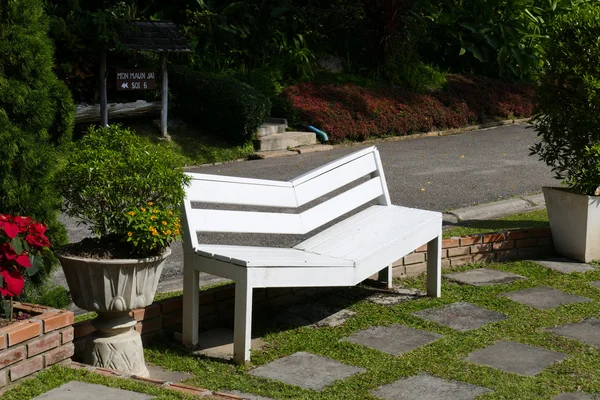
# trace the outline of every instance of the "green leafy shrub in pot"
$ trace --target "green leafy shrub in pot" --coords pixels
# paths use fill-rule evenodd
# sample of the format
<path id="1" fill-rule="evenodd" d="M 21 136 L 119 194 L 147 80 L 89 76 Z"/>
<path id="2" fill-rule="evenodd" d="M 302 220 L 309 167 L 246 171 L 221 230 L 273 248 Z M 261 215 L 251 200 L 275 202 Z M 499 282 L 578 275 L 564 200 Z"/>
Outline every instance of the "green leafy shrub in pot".
<path id="1" fill-rule="evenodd" d="M 172 234 L 162 235 L 162 218 L 139 220 L 131 217 L 131 213 L 142 212 L 151 212 L 158 217 L 165 213 L 171 217 L 169 224 L 174 227 L 178 224 L 179 206 L 185 196 L 184 187 L 189 181 L 183 170 L 183 161 L 165 144 L 153 144 L 119 125 L 103 128 L 91 128 L 79 143 L 74 144 L 59 182 L 65 201 L 65 210 L 68 215 L 79 219 L 88 226 L 98 238 L 96 244 L 114 253 L 112 258 L 123 258 L 127 256 L 144 257 L 159 254 L 168 246 L 169 242 L 179 237 L 172 228 Z M 143 227 L 150 232 L 151 226 L 159 232 L 154 238 L 135 241 L 134 232 L 138 233 Z M 89 249 L 78 247 L 72 251 L 85 252 Z"/>
<path id="2" fill-rule="evenodd" d="M 169 66 L 170 87 L 176 101 L 176 109 L 182 117 L 189 122 L 198 123 L 208 132 L 233 143 L 242 143 L 250 140 L 264 121 L 269 115 L 271 107 L 270 101 L 260 92 L 248 85 L 228 76 L 202 73 L 182 66 L 173 65 Z"/>
<path id="3" fill-rule="evenodd" d="M 537 94 L 539 110 L 533 121 L 541 141 L 531 148 L 532 154 L 536 154 L 553 169 L 558 179 L 563 179 L 565 184 L 573 191 L 593 196 L 600 185 L 599 165 L 600 121 L 600 40 L 600 8 L 596 5 L 584 4 L 576 7 L 569 13 L 559 17 L 552 25 L 546 51 L 547 62 L 542 74 Z"/>

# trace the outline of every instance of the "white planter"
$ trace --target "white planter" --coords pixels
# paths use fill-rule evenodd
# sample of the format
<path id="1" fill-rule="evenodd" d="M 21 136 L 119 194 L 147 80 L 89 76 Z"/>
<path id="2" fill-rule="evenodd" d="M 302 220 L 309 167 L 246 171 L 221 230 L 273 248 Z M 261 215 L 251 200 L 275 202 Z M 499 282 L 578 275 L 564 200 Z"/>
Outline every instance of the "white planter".
<path id="1" fill-rule="evenodd" d="M 549 216 L 549 220 L 555 249 L 558 254 L 578 261 L 587 262 L 594 260 L 600 260 L 600 196 L 590 196 L 573 193 L 561 188 L 543 187 L 543 191 Z"/>
<path id="2" fill-rule="evenodd" d="M 57 255 L 62 265 L 73 301 L 79 308 L 97 312 L 98 316 L 91 322 L 98 331 L 89 336 L 84 355 L 84 362 L 88 364 L 121 371 L 140 376 L 148 376 L 148 371 L 145 365 L 141 337 L 135 329 L 136 321 L 130 314 L 130 310 L 144 307 L 152 303 L 165 260 L 171 253 L 169 248 L 163 255 L 142 259 L 123 259 L 103 260 Z"/>

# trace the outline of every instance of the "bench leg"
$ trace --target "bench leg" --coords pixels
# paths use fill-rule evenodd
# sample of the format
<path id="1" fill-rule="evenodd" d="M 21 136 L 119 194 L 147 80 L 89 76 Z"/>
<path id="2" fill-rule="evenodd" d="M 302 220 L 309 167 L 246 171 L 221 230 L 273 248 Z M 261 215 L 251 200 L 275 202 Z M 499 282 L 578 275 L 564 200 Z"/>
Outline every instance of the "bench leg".
<path id="1" fill-rule="evenodd" d="M 234 363 L 243 364 L 250 362 L 251 333 L 252 317 L 252 306 L 253 288 L 244 281 L 236 281 L 235 288 L 235 305 L 234 328 Z"/>
<path id="2" fill-rule="evenodd" d="M 393 267 L 394 266 L 390 265 L 378 272 L 378 281 L 386 283 L 387 289 L 391 289 L 393 285 L 392 278 L 392 273 Z"/>
<path id="3" fill-rule="evenodd" d="M 428 296 L 436 298 L 441 297 L 441 261 L 442 239 L 441 231 L 439 236 L 428 242 L 427 247 L 427 292 Z"/>
<path id="4" fill-rule="evenodd" d="M 183 311 L 182 341 L 185 346 L 191 348 L 195 347 L 198 343 L 199 317 L 199 273 L 191 265 L 184 268 Z"/>

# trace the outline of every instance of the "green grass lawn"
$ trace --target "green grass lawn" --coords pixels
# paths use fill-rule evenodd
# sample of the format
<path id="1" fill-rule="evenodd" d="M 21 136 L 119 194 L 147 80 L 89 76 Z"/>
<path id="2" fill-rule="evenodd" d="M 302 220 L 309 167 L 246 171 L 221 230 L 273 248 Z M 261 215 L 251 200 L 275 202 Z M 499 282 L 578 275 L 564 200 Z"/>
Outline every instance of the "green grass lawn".
<path id="1" fill-rule="evenodd" d="M 547 210 L 545 209 L 535 211 L 512 215 L 498 219 L 488 220 L 478 220 L 465 222 L 458 226 L 444 231 L 443 236 L 445 238 L 493 232 L 503 231 L 513 229 L 549 227 Z"/>
<path id="2" fill-rule="evenodd" d="M 175 151 L 183 156 L 186 165 L 197 165 L 209 163 L 222 162 L 248 158 L 254 152 L 254 148 L 251 142 L 239 145 L 234 145 L 218 139 L 201 131 L 196 127 L 189 125 L 186 125 L 169 130 L 169 134 L 171 137 L 169 144 Z M 150 123 L 136 120 L 126 125 L 126 126 L 134 130 L 137 134 L 154 142 L 158 142 L 161 140 L 158 132 L 158 128 Z"/>
<path id="3" fill-rule="evenodd" d="M 146 360 L 169 369 L 189 372 L 196 376 L 185 383 L 214 390 L 239 390 L 277 399 L 375 399 L 369 392 L 375 388 L 421 372 L 426 372 L 439 377 L 458 380 L 490 388 L 495 392 L 481 399 L 549 399 L 561 392 L 577 390 L 600 394 L 600 350 L 571 339 L 555 336 L 545 329 L 561 324 L 577 322 L 600 314 L 600 290 L 591 287 L 588 282 L 600 279 L 600 270 L 581 274 L 562 275 L 530 262 L 514 262 L 487 266 L 525 276 L 527 279 L 507 284 L 483 287 L 473 287 L 444 281 L 441 299 L 424 298 L 392 306 L 383 306 L 364 301 L 366 288 L 337 289 L 319 301 L 358 312 L 344 326 L 333 328 L 324 327 L 320 328 L 304 327 L 290 329 L 278 325 L 273 315 L 264 315 L 255 322 L 255 329 L 269 344 L 267 348 L 252 355 L 253 366 L 258 366 L 299 351 L 306 351 L 364 368 L 366 372 L 335 383 L 319 393 L 293 386 L 248 375 L 246 371 L 250 368 L 202 358 L 194 358 L 172 341 L 164 340 L 146 347 Z M 532 377 L 521 376 L 466 362 L 464 358 L 472 351 L 483 348 L 501 340 L 512 341 L 567 353 L 568 358 Z M 394 356 L 355 344 L 339 341 L 352 333 L 373 326 L 384 326 L 397 323 L 445 335 L 442 339 L 400 356 Z M 506 314 L 508 319 L 467 332 L 460 332 L 411 316 L 413 312 L 458 301 L 465 301 Z M 536 286 L 550 286 L 566 292 L 592 298 L 592 302 L 566 305 L 550 310 L 537 310 L 500 296 L 500 293 Z M 405 286 L 425 289 L 425 283 L 423 277 L 402 281 Z M 479 266 L 467 266 L 456 270 L 467 270 Z"/>

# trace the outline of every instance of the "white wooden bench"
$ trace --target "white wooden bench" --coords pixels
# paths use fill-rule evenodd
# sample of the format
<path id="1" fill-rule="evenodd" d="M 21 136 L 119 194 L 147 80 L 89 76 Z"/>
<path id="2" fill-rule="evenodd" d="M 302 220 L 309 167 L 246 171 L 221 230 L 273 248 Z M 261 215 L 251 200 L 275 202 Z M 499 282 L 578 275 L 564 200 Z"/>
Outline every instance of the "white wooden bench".
<path id="1" fill-rule="evenodd" d="M 250 354 L 252 299 L 254 288 L 281 287 L 313 287 L 354 286 L 375 273 L 391 287 L 392 281 L 392 263 L 427 243 L 427 290 L 429 296 L 439 297 L 441 293 L 441 251 L 442 213 L 391 205 L 379 153 L 374 146 L 351 154 L 287 182 L 190 173 L 193 182 L 187 189 L 183 207 L 183 223 L 186 233 L 184 240 L 184 295 L 182 340 L 187 347 L 197 346 L 199 323 L 199 271 L 235 280 L 234 360 L 239 363 L 249 362 Z M 279 248 L 202 244 L 198 242 L 198 232 L 268 233 L 273 234 L 306 234 L 374 200 L 377 203 L 341 221 L 291 248 Z M 208 209 L 206 204 L 220 204 L 287 208 L 294 209 L 312 202 L 333 191 L 365 177 L 366 181 L 299 213 L 258 212 Z M 192 203 L 203 203 L 204 208 L 192 208 Z"/>

